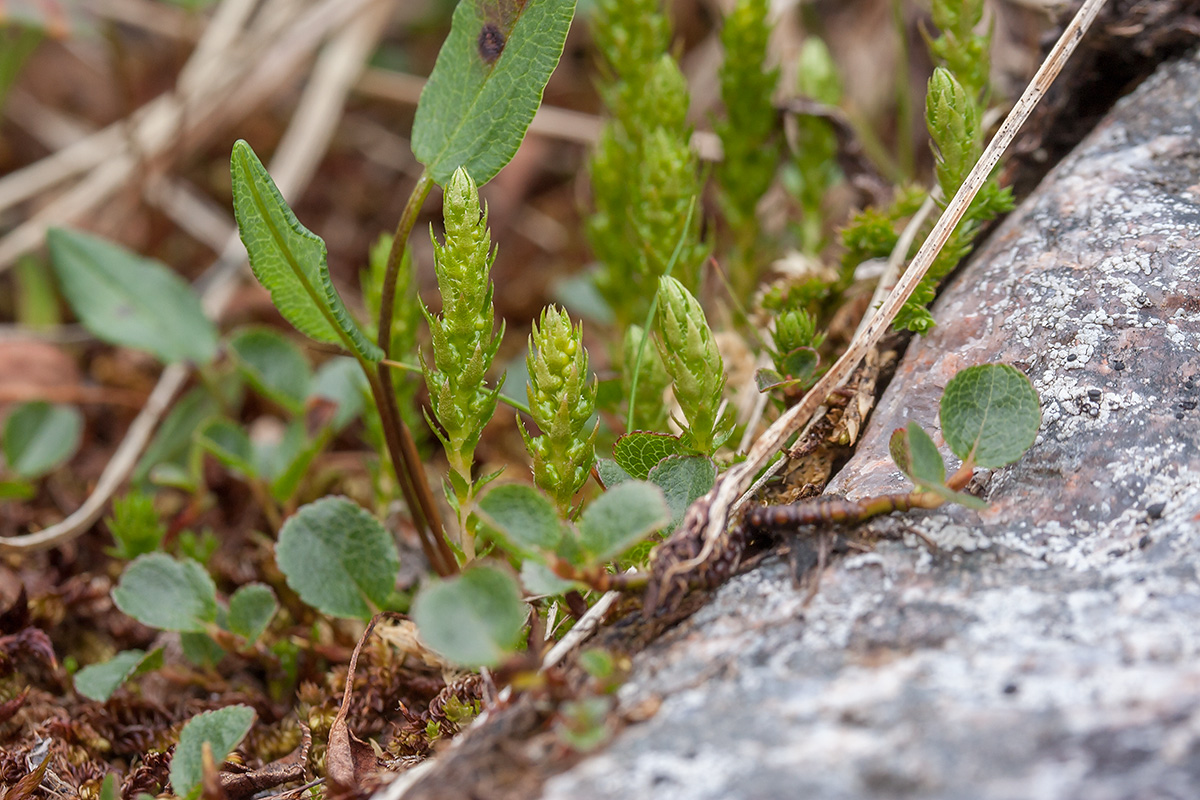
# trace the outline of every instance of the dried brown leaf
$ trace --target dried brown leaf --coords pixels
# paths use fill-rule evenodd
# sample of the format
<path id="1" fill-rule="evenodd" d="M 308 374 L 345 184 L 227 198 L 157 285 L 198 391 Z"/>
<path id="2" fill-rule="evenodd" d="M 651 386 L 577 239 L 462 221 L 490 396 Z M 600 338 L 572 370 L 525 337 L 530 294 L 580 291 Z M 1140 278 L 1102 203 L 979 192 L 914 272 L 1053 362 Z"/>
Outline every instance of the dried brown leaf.
<path id="1" fill-rule="evenodd" d="M 0 613 L 0 635 L 13 634 L 29 626 L 31 619 L 25 586 L 22 584 L 17 596 L 11 605 Z"/>
<path id="2" fill-rule="evenodd" d="M 346 718 L 353 695 L 353 688 L 358 659 L 363 646 L 380 619 L 404 619 L 401 615 L 384 612 L 374 617 L 364 631 L 351 656 L 347 674 L 342 704 L 332 724 L 327 742 L 326 759 L 326 777 L 331 789 L 338 796 L 352 796 L 374 780 L 379 770 L 379 763 L 374 751 L 367 743 L 356 737 L 349 728 Z"/>
<path id="3" fill-rule="evenodd" d="M 255 770 L 248 770 L 244 772 L 225 772 L 219 776 L 222 789 L 227 800 L 241 800 L 286 783 L 300 781 L 305 778 L 307 759 L 312 740 L 310 728 L 301 724 L 302 736 L 302 743 L 293 753 Z"/>
<path id="4" fill-rule="evenodd" d="M 26 686 L 18 695 L 3 703 L 0 703 L 0 724 L 5 723 L 18 712 L 25 702 L 29 694 L 31 687 Z"/>
<path id="5" fill-rule="evenodd" d="M 4 793 L 2 800 L 24 800 L 32 796 L 33 792 L 37 790 L 43 780 L 51 759 L 48 753 L 38 767 L 23 777 Z"/>
<path id="6" fill-rule="evenodd" d="M 57 662 L 50 638 L 45 632 L 37 628 L 28 627 L 15 634 L 0 636 L 0 666 L 22 654 L 30 656 L 42 662 L 52 670 L 57 669 Z"/>
<path id="7" fill-rule="evenodd" d="M 229 800 L 222 785 L 221 776 L 216 766 L 210 742 L 204 741 L 202 745 L 201 761 L 202 765 L 201 796 L 202 800 Z"/>

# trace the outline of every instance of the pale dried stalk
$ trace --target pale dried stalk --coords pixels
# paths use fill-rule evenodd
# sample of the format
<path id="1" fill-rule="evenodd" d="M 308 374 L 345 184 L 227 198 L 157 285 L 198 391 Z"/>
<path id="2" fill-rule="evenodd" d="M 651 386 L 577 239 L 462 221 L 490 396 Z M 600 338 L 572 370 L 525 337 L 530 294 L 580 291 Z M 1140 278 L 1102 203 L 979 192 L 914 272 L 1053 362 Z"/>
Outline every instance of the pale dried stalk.
<path id="1" fill-rule="evenodd" d="M 832 390 L 845 382 L 867 352 L 876 345 L 928 269 L 1022 125 L 1049 87 L 1104 4 L 1105 0 L 1085 0 L 960 187 L 945 209 L 903 276 L 861 333 L 855 337 L 839 359 L 798 404 L 783 414 L 754 445 L 744 462 L 729 469 L 718 481 L 712 490 L 696 502 L 707 504 L 707 519 L 701 552 L 693 559 L 673 565 L 663 578 L 664 582 L 705 562 L 726 530 L 730 515 L 760 469 L 814 414 Z"/>
<path id="2" fill-rule="evenodd" d="M 130 130 L 140 133 L 160 124 L 166 109 L 182 97 L 190 94 L 197 81 L 186 78 L 200 71 L 207 76 L 212 64 L 226 63 L 226 70 L 233 55 L 229 50 L 233 42 L 232 35 L 242 33 L 241 27 L 257 0 L 224 0 L 182 70 L 175 92 L 152 100 L 129 116 L 101 130 L 30 165 L 12 172 L 0 179 L 0 211 L 5 210 L 85 171 L 93 168 L 123 148 Z"/>
<path id="3" fill-rule="evenodd" d="M 271 167 L 273 177 L 285 197 L 294 197 L 311 177 L 314 163 L 327 148 L 333 132 L 333 126 L 313 126 L 312 113 L 329 113 L 334 106 L 326 97 L 310 99 L 309 94 L 338 95 L 344 100 L 353 76 L 347 76 L 346 62 L 356 60 L 361 65 L 372 50 L 386 17 L 387 0 L 366 0 L 372 5 L 363 23 L 346 27 L 328 47 L 337 56 L 318 60 L 318 67 L 341 76 L 335 81 L 316 74 L 306 89 L 300 105 L 307 113 L 294 115 Z M 182 365 L 171 365 L 163 371 L 155 388 L 107 465 L 92 493 L 78 509 L 58 524 L 31 534 L 0 539 L 0 554 L 31 552 L 58 546 L 75 538 L 89 529 L 101 515 L 108 502 L 128 476 L 175 395 L 187 380 L 191 370 Z M 245 260 L 245 252 L 235 232 L 229 239 L 202 297 L 205 312 L 210 316 L 217 316 L 230 297 Z M 348 46 L 347 42 L 355 42 L 357 49 Z"/>
<path id="4" fill-rule="evenodd" d="M 251 111 L 292 77 L 329 31 L 340 27 L 371 0 L 323 0 L 287 29 L 269 37 L 270 46 L 251 61 L 229 58 L 238 65 L 203 83 L 203 91 L 191 99 L 172 94 L 152 102 L 135 114 L 134 135 L 125 137 L 128 120 L 112 125 L 91 137 L 26 169 L 34 172 L 43 164 L 48 174 L 33 182 L 33 187 L 52 177 L 61 180 L 64 176 L 62 166 L 69 167 L 65 177 L 94 165 L 93 171 L 78 184 L 0 240 L 0 272 L 6 269 L 21 255 L 41 245 L 49 225 L 71 222 L 94 209 L 125 183 L 138 166 L 177 149 L 180 141 L 198 142 L 226 123 Z M 32 187 L 21 170 L 0 181 L 0 211 L 16 199 L 24 199 Z"/>
<path id="5" fill-rule="evenodd" d="M 205 195 L 183 179 L 164 175 L 146 185 L 143 193 L 146 201 L 162 210 L 177 225 L 192 237 L 219 253 L 223 250 L 233 227 L 227 211 L 219 207 Z M 4 110 L 8 119 L 22 128 L 41 143 L 51 149 L 59 151 L 92 134 L 94 130 L 51 107 L 46 106 L 23 92 L 14 92 L 7 100 Z"/>

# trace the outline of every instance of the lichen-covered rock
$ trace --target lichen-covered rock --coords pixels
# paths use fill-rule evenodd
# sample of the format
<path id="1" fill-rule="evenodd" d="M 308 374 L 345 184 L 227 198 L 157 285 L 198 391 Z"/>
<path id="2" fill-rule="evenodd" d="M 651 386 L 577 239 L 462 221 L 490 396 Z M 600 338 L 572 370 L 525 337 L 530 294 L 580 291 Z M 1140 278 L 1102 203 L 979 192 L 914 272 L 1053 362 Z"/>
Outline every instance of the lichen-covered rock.
<path id="1" fill-rule="evenodd" d="M 610 746 L 545 785 L 545 798 L 951 798 L 1037 800 L 1196 797 L 1200 788 L 1200 387 L 1200 58 L 1167 65 L 1122 103 L 1002 227 L 936 305 L 937 330 L 914 343 L 878 408 L 856 455 L 831 489 L 860 497 L 906 486 L 887 456 L 888 434 L 911 418 L 934 431 L 941 388 L 962 366 L 1004 360 L 1028 372 L 1042 397 L 1044 420 L 1036 445 L 1017 464 L 982 478 L 990 508 L 982 514 L 956 507 L 876 521 L 875 529 L 896 534 L 915 529 L 941 546 L 932 553 L 913 536 L 830 562 L 814 595 L 794 586 L 787 565 L 774 561 L 725 585 L 714 602 L 641 654 L 620 697 L 629 706 L 655 695 L 663 700 L 656 717 L 623 730 Z"/>

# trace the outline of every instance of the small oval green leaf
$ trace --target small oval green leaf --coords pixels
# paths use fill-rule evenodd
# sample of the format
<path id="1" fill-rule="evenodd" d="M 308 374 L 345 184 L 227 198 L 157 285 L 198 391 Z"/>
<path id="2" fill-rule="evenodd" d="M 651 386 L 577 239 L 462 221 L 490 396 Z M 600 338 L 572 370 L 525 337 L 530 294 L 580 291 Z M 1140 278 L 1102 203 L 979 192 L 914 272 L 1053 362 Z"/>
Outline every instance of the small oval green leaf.
<path id="1" fill-rule="evenodd" d="M 326 497 L 299 509 L 281 528 L 276 549 L 276 560 L 289 585 L 308 604 L 327 614 L 347 618 L 369 619 L 376 609 L 382 608 L 394 588 L 400 562 L 394 538 L 373 515 L 345 497 Z"/>
<path id="2" fill-rule="evenodd" d="M 964 461 L 973 456 L 974 465 L 987 468 L 997 468 L 1016 461 L 1034 442 L 1041 420 L 1039 397 L 1029 378 L 1012 366 L 1003 364 L 985 364 L 963 369 L 947 384 L 940 406 L 940 418 L 944 437 L 953 452 Z"/>
<path id="3" fill-rule="evenodd" d="M 602 563 L 617 556 L 656 530 L 663 528 L 671 521 L 672 515 L 662 491 L 651 483 L 636 480 L 623 483 L 609 490 L 588 505 L 579 519 L 580 544 L 592 564 Z"/>
<path id="4" fill-rule="evenodd" d="M 670 456 L 664 459 L 649 472 L 648 481 L 661 488 L 672 516 L 669 527 L 672 531 L 678 528 L 688 507 L 697 499 L 709 491 L 714 484 L 717 474 L 717 466 L 709 457 L 700 455 Z"/>
<path id="5" fill-rule="evenodd" d="M 614 446 L 614 457 L 618 465 L 635 479 L 644 480 L 648 477 L 650 471 L 663 459 L 672 455 L 681 455 L 688 452 L 688 448 L 680 437 L 662 433 L 641 431 L 633 431 L 619 437 Z"/>
<path id="6" fill-rule="evenodd" d="M 932 484 L 939 485 L 945 482 L 945 465 L 937 446 L 927 432 L 914 421 L 910 421 L 907 428 L 895 430 L 889 442 L 889 450 L 894 461 L 901 471 L 917 485 Z"/>
<path id="7" fill-rule="evenodd" d="M 422 638 L 428 646 L 455 662 L 468 666 L 495 666 L 516 649 L 522 638 L 527 610 L 521 599 L 516 582 L 506 573 L 488 566 L 475 566 L 448 580 L 434 580 L 424 585 L 414 600 L 412 614 Z"/>
<path id="8" fill-rule="evenodd" d="M 285 336 L 274 330 L 264 327 L 252 327 L 237 332 L 230 338 L 229 345 L 235 357 L 241 374 L 256 391 L 296 415 L 302 414 L 312 379 L 310 367 L 304 352 Z"/>
<path id="9" fill-rule="evenodd" d="M 112 591 L 113 600 L 121 611 L 148 626 L 164 630 L 178 631 L 203 632 L 207 624 L 215 621 L 217 615 L 216 590 L 212 579 L 200 564 L 190 559 L 176 560 L 163 553 L 153 553 L 138 557 L 127 566 L 118 584 Z"/>
<path id="10" fill-rule="evenodd" d="M 598 458 L 595 465 L 602 484 L 605 489 L 610 489 L 626 481 L 633 479 L 614 459 L 602 458 Z"/>
<path id="11" fill-rule="evenodd" d="M 531 486 L 519 484 L 506 484 L 494 488 L 483 497 L 478 506 L 479 516 L 489 532 L 497 537 L 509 551 L 527 557 L 534 556 L 543 551 L 554 551 L 563 537 L 562 526 L 554 506 L 546 496 Z"/>
<path id="12" fill-rule="evenodd" d="M 3 436 L 3 454 L 9 469 L 18 476 L 28 479 L 40 477 L 66 462 L 78 450 L 84 420 L 78 409 L 65 405 L 55 405 L 42 401 L 34 401 L 20 405 L 5 421 Z"/>
<path id="13" fill-rule="evenodd" d="M 433 71 L 423 89 L 414 120 L 411 149 L 439 185 L 445 186 L 457 167 L 463 166 L 479 186 L 486 184 L 514 155 L 541 101 L 543 90 L 561 55 L 574 12 L 575 0 L 461 0 L 454 14 L 451 31 L 440 52 Z"/>
<path id="14" fill-rule="evenodd" d="M 262 583 L 253 583 L 242 586 L 230 597 L 227 622 L 229 630 L 245 638 L 248 643 L 253 643 L 265 632 L 278 608 L 278 603 L 271 588 Z"/>
<path id="15" fill-rule="evenodd" d="M 50 254 L 63 294 L 84 326 L 103 341 L 149 352 L 165 363 L 184 361 L 206 364 L 215 357 L 217 350 L 217 331 L 212 322 L 205 316 L 200 303 L 190 286 L 161 262 L 142 257 L 106 240 L 70 229 L 52 228 L 48 234 Z"/>
<path id="16" fill-rule="evenodd" d="M 364 360 L 376 362 L 383 357 L 382 351 L 368 340 L 352 319 L 331 280 L 324 242 L 300 223 L 248 143 L 239 139 L 233 146 L 231 161 L 234 208 L 241 238 L 246 247 L 254 274 L 268 290 L 277 309 L 298 330 L 316 341 L 341 345 Z"/>
<path id="17" fill-rule="evenodd" d="M 197 715 L 187 722 L 180 733 L 179 741 L 171 761 L 170 772 L 171 787 L 175 795 L 187 797 L 199 786 L 203 776 L 202 750 L 205 742 L 209 743 L 214 763 L 221 764 L 249 731 L 255 719 L 255 712 L 250 707 L 243 705 L 234 705 Z"/>

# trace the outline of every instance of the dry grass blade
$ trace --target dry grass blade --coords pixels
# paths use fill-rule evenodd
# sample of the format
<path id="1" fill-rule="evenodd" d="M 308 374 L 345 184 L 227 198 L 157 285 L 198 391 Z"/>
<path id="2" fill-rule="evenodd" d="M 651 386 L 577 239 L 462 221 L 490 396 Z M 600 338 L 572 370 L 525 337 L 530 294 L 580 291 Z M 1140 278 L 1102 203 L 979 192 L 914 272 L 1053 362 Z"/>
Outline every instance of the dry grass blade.
<path id="1" fill-rule="evenodd" d="M 79 183 L 0 239 L 0 272 L 6 269 L 21 255 L 41 245 L 50 225 L 72 223 L 100 205 L 127 181 L 136 169 L 196 146 L 231 120 L 241 118 L 276 92 L 282 84 L 295 76 L 315 49 L 331 32 L 341 27 L 374 0 L 324 0 L 297 18 L 289 27 L 258 42 L 262 52 L 231 54 L 229 61 L 232 66 L 203 83 L 203 91 L 192 97 L 174 93 L 151 103 L 138 112 L 131 141 L 123 136 L 129 121 L 121 121 L 52 156 L 0 180 L 0 210 L 44 188 L 44 182 L 52 177 L 56 182 L 90 166 L 95 168 Z M 39 173 L 38 179 L 31 182 L 25 170 Z"/>
<path id="2" fill-rule="evenodd" d="M 312 113 L 325 114 L 341 105 L 352 81 L 346 74 L 346 62 L 364 63 L 373 48 L 374 36 L 364 36 L 361 25 L 348 27 L 339 34 L 340 47 L 330 47 L 340 55 L 318 61 L 320 70 L 337 72 L 340 77 L 334 80 L 315 77 L 306 88 L 299 107 L 308 111 L 294 115 L 271 167 L 274 178 L 285 196 L 295 196 L 311 177 L 314 165 L 327 148 L 333 132 L 332 125 L 313 125 Z M 60 523 L 34 533 L 0 539 L 0 554 L 27 552 L 55 547 L 82 534 L 101 516 L 108 502 L 130 473 L 158 423 L 188 378 L 188 368 L 174 364 L 163 371 L 155 388 L 107 465 L 94 490 L 80 507 Z M 235 281 L 245 260 L 244 250 L 235 232 L 231 236 L 215 266 L 203 294 L 204 309 L 211 316 L 217 316 L 232 293 Z M 385 0 L 362 0 L 359 5 L 369 2 L 371 11 L 364 25 L 379 34 L 384 21 L 383 10 L 389 6 Z M 308 99 L 313 94 L 337 99 Z M 357 47 L 346 47 L 345 40 L 352 41 Z"/>
<path id="3" fill-rule="evenodd" d="M 867 325 L 855 338 L 842 356 L 800 402 L 781 416 L 755 444 L 744 462 L 730 469 L 710 492 L 697 502 L 708 506 L 702 548 L 696 558 L 672 564 L 660 579 L 664 584 L 705 562 L 726 529 L 730 515 L 753 481 L 755 475 L 792 435 L 808 422 L 831 391 L 847 379 L 862 358 L 878 341 L 926 272 L 1024 122 L 1048 89 L 1104 4 L 1105 0 L 1085 0 L 955 195 L 948 204 L 929 236 L 915 255 L 908 269 Z M 685 529 L 682 534 L 696 534 Z"/>

